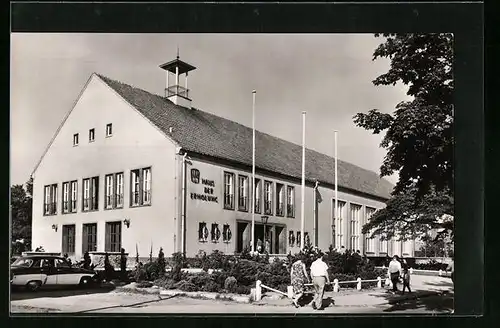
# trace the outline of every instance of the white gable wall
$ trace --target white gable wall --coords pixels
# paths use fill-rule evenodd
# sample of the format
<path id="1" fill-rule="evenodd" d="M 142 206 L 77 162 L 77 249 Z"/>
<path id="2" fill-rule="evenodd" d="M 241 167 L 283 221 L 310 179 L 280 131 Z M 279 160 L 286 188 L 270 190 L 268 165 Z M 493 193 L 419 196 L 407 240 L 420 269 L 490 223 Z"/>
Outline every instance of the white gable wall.
<path id="1" fill-rule="evenodd" d="M 153 252 L 157 254 L 159 247 L 163 247 L 166 256 L 174 251 L 174 227 L 176 187 L 175 182 L 175 145 L 160 131 L 111 89 L 98 76 L 93 75 L 75 106 L 39 165 L 34 176 L 33 227 L 33 247 L 43 246 L 46 251 L 60 251 L 62 246 L 62 224 L 76 224 L 75 254 L 81 256 L 82 242 L 82 223 L 97 223 L 97 251 L 104 251 L 105 235 L 105 222 L 131 219 L 130 229 L 122 224 L 122 245 L 131 255 L 135 255 L 135 245 L 138 244 L 140 256 L 147 256 L 153 242 Z M 152 176 L 151 205 L 137 208 L 130 208 L 130 170 L 151 166 Z M 104 210 L 105 174 L 124 172 L 124 209 Z M 99 175 L 99 210 L 92 212 L 82 212 L 82 179 Z M 61 214 L 62 204 L 62 182 L 78 180 L 77 214 Z M 57 216 L 43 216 L 44 185 L 58 183 L 57 208 Z M 107 123 L 112 123 L 112 137 L 106 137 L 106 127 Z M 95 128 L 95 142 L 89 142 L 89 132 L 91 128 Z M 74 133 L 79 133 L 79 146 L 73 146 L 73 137 Z M 52 229 L 53 223 L 58 225 L 57 232 Z"/>

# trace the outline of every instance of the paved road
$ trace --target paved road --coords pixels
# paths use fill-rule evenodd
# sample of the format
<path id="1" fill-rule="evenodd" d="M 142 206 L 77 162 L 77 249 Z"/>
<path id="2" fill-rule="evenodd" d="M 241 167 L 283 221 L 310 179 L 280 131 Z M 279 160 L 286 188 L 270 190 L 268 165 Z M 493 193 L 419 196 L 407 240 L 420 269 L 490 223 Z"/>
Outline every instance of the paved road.
<path id="1" fill-rule="evenodd" d="M 290 314 L 313 313 L 321 314 L 366 313 L 449 313 L 453 307 L 453 294 L 451 282 L 444 278 L 417 278 L 414 285 L 416 290 L 448 291 L 446 295 L 438 296 L 429 296 L 392 304 L 393 296 L 379 290 L 375 291 L 349 292 L 345 296 L 340 293 L 326 293 L 325 298 L 329 297 L 334 300 L 336 305 L 327 306 L 323 311 L 315 311 L 307 305 L 296 310 L 286 299 L 264 304 L 243 304 L 229 301 L 196 299 L 181 297 L 170 298 L 165 296 L 146 294 L 127 293 L 107 288 L 90 289 L 44 290 L 35 293 L 25 292 L 12 292 L 11 297 L 11 313 L 42 312 L 55 313 L 59 312 L 68 313 L 219 313 L 243 313 L 247 314 L 262 313 L 285 313 Z"/>
<path id="2" fill-rule="evenodd" d="M 297 309 L 290 305 L 275 306 L 271 305 L 244 304 L 227 301 L 194 299 L 181 297 L 166 298 L 155 295 L 145 295 L 116 292 L 89 294 L 60 297 L 43 297 L 11 302 L 11 313 L 42 312 L 55 313 L 59 312 L 74 313 L 222 313 L 243 313 L 247 314 L 260 313 L 283 313 L 292 314 L 311 313 L 324 314 L 335 313 L 339 314 L 348 313 L 449 313 L 453 306 L 453 296 L 435 296 L 423 298 L 394 305 L 385 304 L 371 305 L 350 305 L 330 306 L 321 311 L 314 311 L 311 307 L 307 306 Z"/>

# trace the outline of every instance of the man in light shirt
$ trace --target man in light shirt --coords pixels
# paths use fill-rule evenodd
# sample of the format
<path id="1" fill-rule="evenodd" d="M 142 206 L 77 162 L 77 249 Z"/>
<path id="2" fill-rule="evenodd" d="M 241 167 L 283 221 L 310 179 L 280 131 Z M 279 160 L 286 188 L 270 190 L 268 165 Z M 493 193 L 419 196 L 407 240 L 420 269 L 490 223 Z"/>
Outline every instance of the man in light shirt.
<path id="1" fill-rule="evenodd" d="M 388 271 L 388 276 L 391 280 L 393 287 L 392 292 L 395 293 L 398 291 L 397 284 L 399 280 L 402 270 L 401 264 L 398 259 L 398 255 L 394 255 L 394 256 L 390 263 L 389 262 Z"/>
<path id="2" fill-rule="evenodd" d="M 313 309 L 321 310 L 322 308 L 323 299 L 324 291 L 326 283 L 330 283 L 328 271 L 328 266 L 323 260 L 324 255 L 318 254 L 317 259 L 311 264 L 310 273 L 312 278 L 313 286 L 315 290 L 315 295 L 312 304 Z"/>

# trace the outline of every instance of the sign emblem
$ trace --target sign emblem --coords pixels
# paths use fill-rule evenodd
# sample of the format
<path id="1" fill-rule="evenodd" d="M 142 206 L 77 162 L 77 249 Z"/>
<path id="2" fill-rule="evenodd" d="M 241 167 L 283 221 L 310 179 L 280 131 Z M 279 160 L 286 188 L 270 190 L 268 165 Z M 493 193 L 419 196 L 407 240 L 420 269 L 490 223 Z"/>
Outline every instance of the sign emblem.
<path id="1" fill-rule="evenodd" d="M 200 171 L 197 169 L 191 169 L 191 180 L 193 183 L 198 184 L 200 181 Z"/>

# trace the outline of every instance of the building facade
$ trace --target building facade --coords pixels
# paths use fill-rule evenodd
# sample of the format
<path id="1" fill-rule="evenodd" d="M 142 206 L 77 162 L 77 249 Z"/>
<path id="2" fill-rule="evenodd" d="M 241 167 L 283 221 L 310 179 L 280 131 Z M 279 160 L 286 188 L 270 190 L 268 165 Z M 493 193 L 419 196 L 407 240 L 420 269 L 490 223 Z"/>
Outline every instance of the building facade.
<path id="1" fill-rule="evenodd" d="M 84 252 L 119 252 L 121 248 L 133 255 L 137 249 L 141 257 L 162 247 L 166 255 L 181 251 L 192 257 L 202 250 L 208 253 L 214 250 L 230 253 L 239 253 L 245 248 L 251 248 L 252 220 L 254 216 L 254 247 L 273 254 L 297 253 L 300 249 L 301 209 L 301 147 L 281 139 L 256 131 L 256 183 L 252 184 L 252 132 L 250 128 L 192 107 L 187 86 L 187 75 L 194 67 L 177 59 L 161 66 L 167 73 L 165 95 L 156 95 L 97 74 L 92 74 L 73 107 L 56 133 L 34 172 L 33 199 L 33 246 L 43 246 L 47 252 L 60 252 L 80 260 Z M 413 256 L 414 242 L 381 241 L 362 234 L 361 228 L 376 210 L 383 208 L 393 186 L 375 173 L 339 160 L 338 198 L 339 218 L 334 217 L 335 204 L 333 158 L 308 149 L 306 153 L 305 240 L 323 249 L 333 246 L 356 250 L 369 256 L 400 255 Z M 179 78 L 185 74 L 185 87 L 180 87 Z M 170 85 L 171 74 L 175 77 Z"/>

